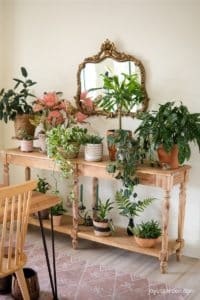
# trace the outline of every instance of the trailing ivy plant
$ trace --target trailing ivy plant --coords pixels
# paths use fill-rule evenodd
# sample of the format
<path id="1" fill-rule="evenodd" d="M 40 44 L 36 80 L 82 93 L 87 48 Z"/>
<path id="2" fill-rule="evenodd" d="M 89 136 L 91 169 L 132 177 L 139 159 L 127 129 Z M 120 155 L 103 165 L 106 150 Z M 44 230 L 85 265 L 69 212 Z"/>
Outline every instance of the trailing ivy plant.
<path id="1" fill-rule="evenodd" d="M 69 154 L 75 152 L 73 151 L 77 151 L 78 147 L 83 143 L 85 136 L 87 132 L 87 129 L 76 126 L 71 128 L 66 128 L 62 126 L 58 126 L 53 128 L 47 133 L 47 152 L 50 158 L 53 158 L 55 161 L 59 166 L 62 173 L 64 177 L 69 177 L 73 172 L 73 163 L 68 159 L 64 158 L 65 153 Z"/>
<path id="2" fill-rule="evenodd" d="M 128 131 L 120 130 L 113 136 L 110 136 L 109 139 L 111 142 L 116 144 L 117 150 L 116 161 L 112 162 L 107 166 L 107 170 L 108 172 L 113 174 L 116 179 L 120 179 L 122 182 L 125 188 L 129 189 L 130 192 L 133 192 L 134 186 L 139 183 L 138 182 L 138 178 L 136 176 L 136 171 L 137 165 L 140 160 L 140 156 L 139 147 L 138 141 L 132 138 L 129 133 Z"/>
<path id="3" fill-rule="evenodd" d="M 159 110 L 157 111 L 139 113 L 138 118 L 142 121 L 140 125 L 135 132 L 139 137 L 141 146 L 152 153 L 152 151 L 158 148 L 162 144 L 164 148 L 167 152 L 170 152 L 174 145 L 178 145 L 179 154 L 178 155 L 179 163 L 182 164 L 185 160 L 189 160 L 191 154 L 190 143 L 195 141 L 200 151 L 200 113 L 190 113 L 187 107 L 181 103 L 177 106 L 175 102 L 168 102 L 159 106 Z"/>
<path id="4" fill-rule="evenodd" d="M 35 97 L 30 91 L 30 87 L 31 87 L 37 83 L 28 78 L 28 74 L 27 70 L 23 67 L 21 67 L 21 73 L 23 78 L 21 79 L 14 78 L 15 83 L 16 83 L 13 89 L 7 89 L 9 90 L 2 89 L 0 92 L 0 120 L 4 120 L 5 124 L 6 123 L 10 120 L 14 120 L 17 114 L 29 114 L 33 113 L 32 107 L 28 102 L 28 98 L 31 97 Z"/>

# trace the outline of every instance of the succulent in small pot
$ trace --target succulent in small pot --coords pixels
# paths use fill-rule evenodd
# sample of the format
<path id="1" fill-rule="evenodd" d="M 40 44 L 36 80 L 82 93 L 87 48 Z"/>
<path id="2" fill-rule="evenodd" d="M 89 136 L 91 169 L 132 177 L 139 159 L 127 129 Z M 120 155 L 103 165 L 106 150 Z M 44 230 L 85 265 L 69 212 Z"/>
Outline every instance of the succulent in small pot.
<path id="1" fill-rule="evenodd" d="M 21 147 L 20 145 L 20 150 L 23 152 L 32 152 L 33 150 L 33 143 L 34 137 L 31 135 L 27 134 L 26 130 L 21 130 L 20 133 L 21 140 L 20 141 Z"/>
<path id="2" fill-rule="evenodd" d="M 61 202 L 57 204 L 51 208 L 51 212 L 53 220 L 53 225 L 57 226 L 61 225 L 62 221 L 62 217 L 63 215 L 66 211 L 67 210 L 63 207 L 63 203 Z"/>
<path id="3" fill-rule="evenodd" d="M 150 220 L 152 221 L 143 222 L 134 227 L 133 230 L 135 236 L 135 240 L 137 244 L 141 247 L 148 248 L 154 247 L 159 240 L 160 235 L 161 237 L 162 232 L 161 228 L 158 222 L 154 220 Z"/>
<path id="4" fill-rule="evenodd" d="M 100 200 L 98 202 L 98 206 L 97 210 L 96 217 L 93 221 L 94 230 L 94 234 L 97 236 L 110 236 L 113 229 L 112 221 L 108 219 L 108 215 L 109 213 L 113 208 L 113 202 L 110 201 L 110 198 L 106 200 L 105 203 Z"/>
<path id="5" fill-rule="evenodd" d="M 38 177 L 37 186 L 35 190 L 35 192 L 42 193 L 42 194 L 46 194 L 50 189 L 50 185 L 47 181 L 46 178 L 42 178 L 44 177 L 36 176 Z M 40 215 L 42 219 L 48 219 L 49 217 L 49 209 L 44 209 L 40 211 Z M 38 218 L 38 213 L 34 213 L 34 217 Z"/>
<path id="6" fill-rule="evenodd" d="M 102 160 L 103 152 L 103 146 L 102 142 L 103 138 L 97 135 L 92 135 L 88 134 L 85 136 L 85 140 L 84 142 L 85 146 L 85 150 L 84 152 L 85 156 L 85 160 L 88 161 L 100 161 Z"/>
<path id="7" fill-rule="evenodd" d="M 138 135 L 140 140 L 141 146 L 144 147 L 147 151 L 158 150 L 158 156 L 161 160 L 161 164 L 165 166 L 167 165 L 173 169 L 178 168 L 179 164 L 183 164 L 185 160 L 189 160 L 191 155 L 191 151 L 190 146 L 191 142 L 195 142 L 200 150 L 200 113 L 190 113 L 187 107 L 181 103 L 177 105 L 173 102 L 168 102 L 159 106 L 159 111 L 146 112 L 138 114 L 138 118 L 142 120 L 141 124 L 135 131 Z"/>

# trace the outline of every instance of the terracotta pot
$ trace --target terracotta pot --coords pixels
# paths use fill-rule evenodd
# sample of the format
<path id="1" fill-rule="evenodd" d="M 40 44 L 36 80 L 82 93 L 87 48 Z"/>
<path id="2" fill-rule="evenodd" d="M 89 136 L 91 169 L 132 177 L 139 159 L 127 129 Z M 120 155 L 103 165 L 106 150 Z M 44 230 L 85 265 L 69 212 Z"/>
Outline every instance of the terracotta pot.
<path id="1" fill-rule="evenodd" d="M 117 148 L 115 144 L 109 142 L 108 140 L 108 136 L 112 135 L 115 136 L 117 135 L 119 130 L 108 130 L 106 134 L 107 136 L 107 143 L 109 154 L 109 158 L 111 161 L 115 161 L 116 160 Z M 128 130 L 124 130 L 124 131 L 128 131 L 131 138 L 132 135 L 132 132 Z"/>
<path id="2" fill-rule="evenodd" d="M 86 144 L 84 153 L 85 155 L 85 160 L 88 161 L 100 161 L 102 160 L 103 152 L 103 144 Z"/>
<path id="3" fill-rule="evenodd" d="M 29 121 L 32 116 L 28 114 L 24 114 L 22 115 L 18 115 L 16 116 L 14 121 L 15 133 L 16 138 L 20 139 L 20 133 L 21 131 L 25 131 L 28 135 L 34 136 L 35 128 L 36 127 L 29 122 L 31 121 Z"/>
<path id="4" fill-rule="evenodd" d="M 22 152 L 32 152 L 33 150 L 33 140 L 21 140 L 20 143 L 21 141 L 21 146 L 20 148 Z"/>
<path id="5" fill-rule="evenodd" d="M 149 248 L 154 247 L 159 240 L 159 238 L 152 239 L 148 239 L 140 238 L 135 236 L 135 242 L 136 242 L 138 246 L 145 248 Z"/>
<path id="6" fill-rule="evenodd" d="M 62 222 L 62 216 L 64 215 L 53 215 L 53 225 L 56 226 L 60 226 Z"/>
<path id="7" fill-rule="evenodd" d="M 171 169 L 175 169 L 179 167 L 178 154 L 178 145 L 174 145 L 171 151 L 170 152 L 166 152 L 166 151 L 161 144 L 157 151 L 159 160 L 161 164 L 162 165 L 163 165 L 167 164 Z"/>
<path id="8" fill-rule="evenodd" d="M 24 268 L 23 270 L 30 296 L 30 298 L 31 300 L 35 300 L 39 299 L 39 295 L 40 291 L 38 279 L 37 274 L 33 269 L 28 268 Z M 23 299 L 20 288 L 19 287 L 17 279 L 15 275 L 13 275 L 12 288 L 12 295 L 14 299 L 19 300 L 23 300 Z"/>
<path id="9" fill-rule="evenodd" d="M 95 236 L 110 236 L 111 234 L 111 230 L 109 226 L 109 223 L 107 222 L 100 222 L 93 220 L 94 232 Z"/>

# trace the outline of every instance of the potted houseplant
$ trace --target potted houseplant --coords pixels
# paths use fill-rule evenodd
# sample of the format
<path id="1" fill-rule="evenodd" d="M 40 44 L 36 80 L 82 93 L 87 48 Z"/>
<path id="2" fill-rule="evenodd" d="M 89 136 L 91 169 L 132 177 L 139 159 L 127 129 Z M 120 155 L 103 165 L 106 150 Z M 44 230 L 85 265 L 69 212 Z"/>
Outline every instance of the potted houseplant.
<path id="1" fill-rule="evenodd" d="M 86 133 L 87 133 L 87 129 L 79 127 L 80 126 L 69 127 L 65 127 L 58 125 L 58 126 L 51 129 L 47 134 L 47 152 L 49 156 L 50 157 L 54 159 L 58 164 L 62 172 L 63 176 L 67 177 L 71 174 L 73 173 L 73 165 L 70 161 L 70 159 L 75 158 L 77 157 L 79 152 L 80 146 L 84 141 Z"/>
<path id="2" fill-rule="evenodd" d="M 87 161 L 100 161 L 102 160 L 103 152 L 103 147 L 102 140 L 104 139 L 97 135 L 93 135 L 87 134 L 84 141 L 85 146 L 84 153 L 86 162 Z"/>
<path id="3" fill-rule="evenodd" d="M 38 176 L 37 187 L 35 190 L 37 192 L 45 194 L 50 190 L 50 185 L 47 181 L 46 178 L 45 178 Z M 49 209 L 45 209 L 40 211 L 40 215 L 42 219 L 48 219 L 49 215 Z M 33 215 L 36 217 L 38 217 L 38 214 L 36 213 Z"/>
<path id="4" fill-rule="evenodd" d="M 19 133 L 21 139 L 20 140 L 20 145 L 21 143 L 20 150 L 23 152 L 32 152 L 33 150 L 33 143 L 34 137 L 32 135 L 28 134 L 26 130 L 20 130 Z"/>
<path id="5" fill-rule="evenodd" d="M 192 142 L 196 142 L 200 151 L 200 113 L 190 113 L 187 107 L 181 103 L 177 106 L 175 102 L 168 102 L 159 106 L 158 111 L 139 113 L 138 118 L 142 121 L 140 125 L 135 132 L 138 134 L 141 144 L 146 146 L 146 150 L 153 149 L 151 148 L 158 150 L 158 156 L 160 160 L 161 164 L 167 165 L 173 169 L 178 168 L 179 164 L 182 164 L 185 160 L 189 160 L 191 154 L 190 143 Z"/>
<path id="6" fill-rule="evenodd" d="M 108 215 L 109 213 L 113 208 L 112 204 L 114 203 L 109 200 L 111 199 L 107 199 L 105 202 L 105 203 L 100 200 L 98 202 L 98 206 L 97 210 L 96 217 L 97 218 L 93 219 L 94 233 L 96 236 L 111 236 L 112 224 L 111 220 L 108 219 Z"/>
<path id="7" fill-rule="evenodd" d="M 123 73 L 121 75 L 122 79 L 120 80 L 119 76 L 115 75 L 110 76 L 106 73 L 105 75 L 101 74 L 103 78 L 103 87 L 99 89 L 103 89 L 103 95 L 99 95 L 95 103 L 100 108 L 107 112 L 112 116 L 112 113 L 117 113 L 118 117 L 118 130 L 109 130 L 107 133 L 108 137 L 113 135 L 117 136 L 119 131 L 120 133 L 122 129 L 122 118 L 123 114 L 131 111 L 134 107 L 134 106 L 139 104 L 143 101 L 144 97 L 143 91 L 137 75 L 138 74 L 130 74 L 130 75 Z M 115 160 L 116 150 L 113 140 L 108 138 L 108 145 L 109 155 L 111 160 Z M 131 136 L 131 131 L 128 135 Z"/>
<path id="8" fill-rule="evenodd" d="M 66 210 L 63 206 L 63 203 L 61 202 L 57 204 L 51 208 L 51 212 L 53 220 L 53 224 L 54 226 L 58 226 L 61 225 L 62 219 L 63 214 L 67 211 Z"/>
<path id="9" fill-rule="evenodd" d="M 0 93 L 0 120 L 4 120 L 5 124 L 10 120 L 14 120 L 15 130 L 15 134 L 17 138 L 20 138 L 19 130 L 26 129 L 27 133 L 33 136 L 35 128 L 29 121 L 33 113 L 32 106 L 28 102 L 28 97 L 36 97 L 30 92 L 30 88 L 37 83 L 28 78 L 27 70 L 23 67 L 21 67 L 21 73 L 23 78 L 21 79 L 14 78 L 15 83 L 16 83 L 13 89 L 7 89 L 9 90 L 2 89 Z"/>
<path id="10" fill-rule="evenodd" d="M 137 244 L 141 247 L 147 248 L 155 246 L 157 242 L 158 242 L 162 232 L 161 228 L 158 222 L 154 220 L 150 220 L 152 221 L 142 222 L 142 223 L 137 225 L 133 230 L 135 236 L 135 240 Z"/>
<path id="11" fill-rule="evenodd" d="M 130 190 L 126 189 L 120 189 L 122 190 L 116 192 L 116 196 L 115 197 L 118 209 L 120 210 L 120 214 L 126 217 L 130 220 L 129 221 L 127 228 L 127 234 L 129 235 L 133 235 L 133 230 L 132 232 L 131 228 L 134 228 L 134 216 L 139 216 L 140 213 L 144 211 L 146 207 L 150 205 L 155 199 L 156 198 L 147 198 L 143 200 L 140 200 L 136 201 L 137 193 L 133 193 L 133 195 L 131 195 Z M 131 200 L 131 196 L 133 196 L 133 200 Z"/>

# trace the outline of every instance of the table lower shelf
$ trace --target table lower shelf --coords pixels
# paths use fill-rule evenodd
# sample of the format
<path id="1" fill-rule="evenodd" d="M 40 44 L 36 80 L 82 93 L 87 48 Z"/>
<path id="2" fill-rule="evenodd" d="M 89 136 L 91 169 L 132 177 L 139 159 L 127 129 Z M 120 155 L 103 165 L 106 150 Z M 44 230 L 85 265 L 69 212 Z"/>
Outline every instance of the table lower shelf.
<path id="1" fill-rule="evenodd" d="M 96 242 L 107 245 L 130 251 L 148 255 L 160 258 L 161 245 L 160 241 L 154 248 L 143 248 L 138 246 L 134 240 L 133 236 L 127 236 L 126 229 L 117 227 L 110 237 L 98 237 L 94 235 L 93 228 L 92 226 L 87 226 L 79 225 L 78 239 L 80 238 Z M 68 216 L 64 216 L 63 219 L 62 225 L 58 226 L 54 226 L 54 230 L 57 232 L 69 235 L 71 236 L 72 228 L 72 217 Z M 180 243 L 174 240 L 170 240 L 168 244 L 168 254 L 170 255 L 175 254 L 176 250 L 180 248 Z M 29 224 L 39 226 L 39 222 L 36 218 L 30 217 Z M 43 220 L 43 225 L 45 229 L 50 229 L 50 220 Z"/>

